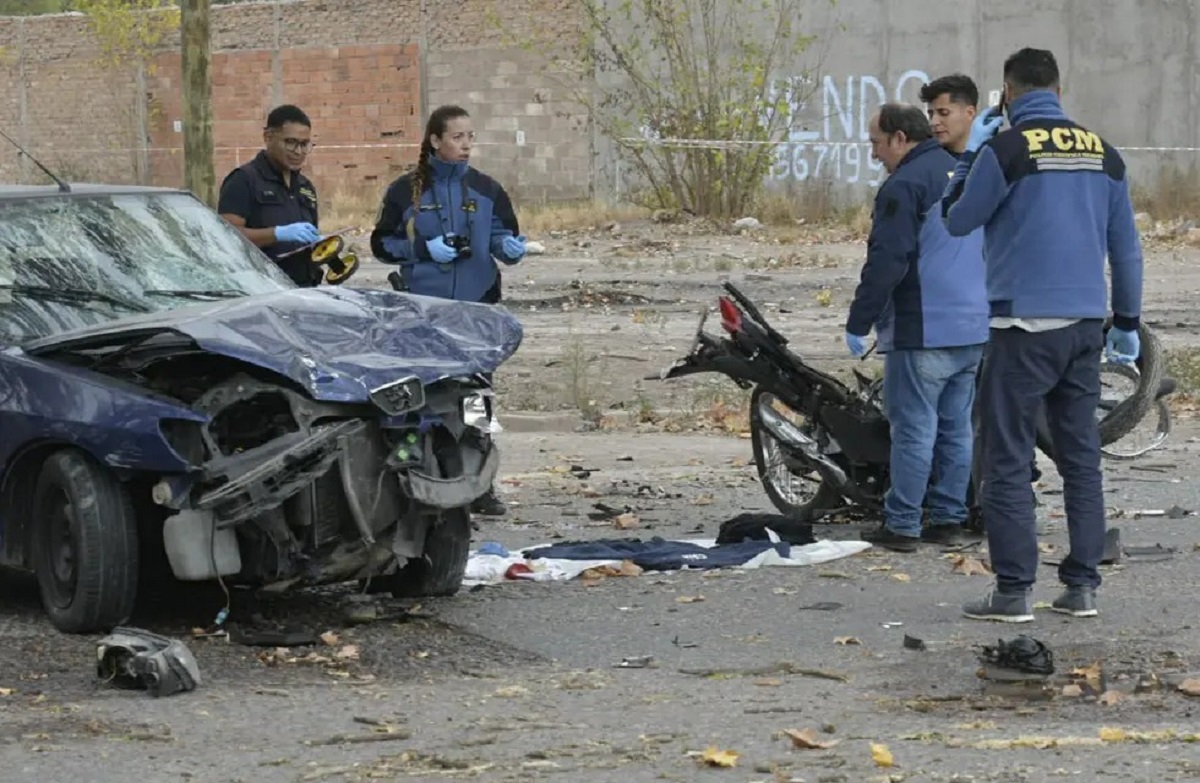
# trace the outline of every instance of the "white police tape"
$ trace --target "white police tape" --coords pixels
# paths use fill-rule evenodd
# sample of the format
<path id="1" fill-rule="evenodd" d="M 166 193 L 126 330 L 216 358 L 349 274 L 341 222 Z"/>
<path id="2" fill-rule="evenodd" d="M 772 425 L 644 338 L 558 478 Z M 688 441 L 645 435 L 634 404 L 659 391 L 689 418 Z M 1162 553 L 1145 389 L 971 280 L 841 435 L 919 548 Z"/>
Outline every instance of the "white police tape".
<path id="1" fill-rule="evenodd" d="M 776 146 L 813 145 L 817 144 L 829 147 L 858 146 L 869 143 L 869 141 L 826 141 L 809 137 L 795 140 L 711 140 L 676 138 L 654 139 L 638 137 L 622 137 L 617 141 L 632 146 L 637 145 L 682 148 L 713 149 L 717 150 L 759 146 Z M 1122 146 L 1116 143 L 1114 147 L 1120 152 L 1200 152 L 1200 147 L 1186 146 Z"/>

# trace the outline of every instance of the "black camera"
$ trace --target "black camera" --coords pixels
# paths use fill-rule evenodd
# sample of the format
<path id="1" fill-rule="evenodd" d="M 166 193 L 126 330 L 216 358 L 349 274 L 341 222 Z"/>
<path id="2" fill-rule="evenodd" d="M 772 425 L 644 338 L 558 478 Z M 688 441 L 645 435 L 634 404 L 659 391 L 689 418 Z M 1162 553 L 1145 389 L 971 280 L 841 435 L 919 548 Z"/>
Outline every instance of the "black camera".
<path id="1" fill-rule="evenodd" d="M 454 234 L 446 234 L 445 241 L 448 246 L 455 250 L 459 257 L 470 255 L 471 251 L 469 236 L 461 236 Z"/>

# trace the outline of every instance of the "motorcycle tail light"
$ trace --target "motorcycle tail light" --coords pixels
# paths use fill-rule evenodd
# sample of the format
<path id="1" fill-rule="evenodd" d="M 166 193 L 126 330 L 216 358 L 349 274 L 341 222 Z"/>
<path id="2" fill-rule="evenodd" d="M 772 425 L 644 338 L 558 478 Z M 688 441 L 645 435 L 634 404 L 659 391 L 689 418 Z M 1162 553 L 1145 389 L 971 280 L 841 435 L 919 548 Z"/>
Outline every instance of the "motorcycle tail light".
<path id="1" fill-rule="evenodd" d="M 721 315 L 723 328 L 731 334 L 737 332 L 741 327 L 742 315 L 740 311 L 732 301 L 725 297 L 719 297 L 719 307 Z"/>

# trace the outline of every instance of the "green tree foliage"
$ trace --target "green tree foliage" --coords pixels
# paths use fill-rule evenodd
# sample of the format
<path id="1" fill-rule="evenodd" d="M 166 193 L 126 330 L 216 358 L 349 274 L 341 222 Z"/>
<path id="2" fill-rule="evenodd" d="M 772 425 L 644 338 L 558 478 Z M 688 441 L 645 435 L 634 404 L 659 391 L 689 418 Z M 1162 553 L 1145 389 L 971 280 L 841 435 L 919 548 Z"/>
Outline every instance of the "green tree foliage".
<path id="1" fill-rule="evenodd" d="M 70 10 L 70 0 L 0 0 L 0 16 L 22 16 L 58 13 Z"/>

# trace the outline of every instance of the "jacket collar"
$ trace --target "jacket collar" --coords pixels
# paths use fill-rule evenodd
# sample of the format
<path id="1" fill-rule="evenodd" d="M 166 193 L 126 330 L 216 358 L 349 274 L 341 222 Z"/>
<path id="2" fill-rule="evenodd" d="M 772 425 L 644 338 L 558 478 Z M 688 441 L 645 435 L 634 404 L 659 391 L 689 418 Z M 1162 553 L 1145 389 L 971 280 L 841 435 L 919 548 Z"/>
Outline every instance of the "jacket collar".
<path id="1" fill-rule="evenodd" d="M 897 171 L 902 167 L 919 157 L 936 149 L 942 149 L 941 145 L 935 139 L 931 138 L 923 141 L 918 144 L 903 157 L 897 166 Z"/>
<path id="2" fill-rule="evenodd" d="M 1007 111 L 1010 124 L 1014 126 L 1024 122 L 1039 120 L 1061 120 L 1067 118 L 1057 94 L 1053 90 L 1039 89 L 1024 94 L 1012 102 Z"/>
<path id="3" fill-rule="evenodd" d="M 469 162 L 447 162 L 437 157 L 435 153 L 427 156 L 427 161 L 433 174 L 434 179 L 439 180 L 454 180 L 463 178 L 465 175 L 469 166 Z"/>

